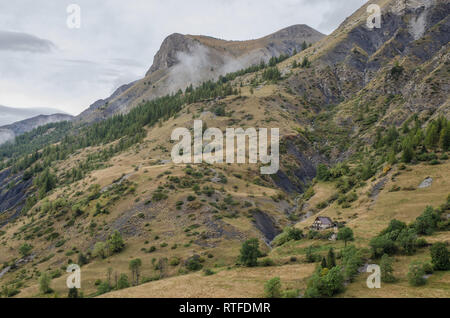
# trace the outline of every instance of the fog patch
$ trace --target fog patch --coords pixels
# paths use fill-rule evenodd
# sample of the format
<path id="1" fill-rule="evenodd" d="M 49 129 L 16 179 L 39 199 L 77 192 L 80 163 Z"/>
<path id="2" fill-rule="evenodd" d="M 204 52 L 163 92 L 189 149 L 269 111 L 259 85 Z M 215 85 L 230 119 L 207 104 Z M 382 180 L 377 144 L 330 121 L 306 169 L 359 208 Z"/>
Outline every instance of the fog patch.
<path id="1" fill-rule="evenodd" d="M 178 63 L 170 68 L 168 80 L 169 91 L 175 92 L 180 89 L 183 90 L 190 85 L 197 86 L 209 80 L 215 81 L 221 76 L 244 69 L 252 65 L 258 64 L 262 61 L 267 62 L 271 56 L 265 56 L 261 59 L 261 53 L 257 51 L 252 52 L 237 58 L 230 56 L 224 56 L 223 53 L 199 44 L 190 47 L 188 53 L 184 52 L 178 52 L 177 57 Z"/>
<path id="2" fill-rule="evenodd" d="M 419 39 L 424 35 L 425 31 L 427 14 L 427 11 L 424 11 L 416 18 L 411 19 L 409 26 L 409 31 L 412 36 L 413 36 L 414 40 L 418 40 Z"/>
<path id="3" fill-rule="evenodd" d="M 7 142 L 14 141 L 15 137 L 15 136 L 14 132 L 8 129 L 0 129 L 0 145 L 1 145 Z"/>

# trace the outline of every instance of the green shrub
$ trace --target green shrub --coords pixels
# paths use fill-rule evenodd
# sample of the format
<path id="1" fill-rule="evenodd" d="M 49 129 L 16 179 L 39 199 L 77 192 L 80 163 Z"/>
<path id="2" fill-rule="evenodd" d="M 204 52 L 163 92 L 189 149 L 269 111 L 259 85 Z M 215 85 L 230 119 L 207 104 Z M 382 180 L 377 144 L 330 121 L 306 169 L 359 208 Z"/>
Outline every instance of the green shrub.
<path id="1" fill-rule="evenodd" d="M 74 299 L 79 298 L 78 291 L 78 289 L 76 288 L 70 288 L 68 292 L 68 298 Z"/>
<path id="2" fill-rule="evenodd" d="M 351 281 L 355 278 L 358 273 L 358 269 L 363 265 L 363 261 L 360 250 L 359 250 L 354 246 L 349 246 L 344 248 L 341 252 L 342 263 L 343 269 L 343 274 L 346 280 Z M 332 266 L 330 264 L 332 261 L 328 256 L 327 263 L 328 267 Z"/>
<path id="3" fill-rule="evenodd" d="M 373 257 L 378 258 L 385 254 L 392 255 L 393 255 L 398 252 L 398 248 L 394 241 L 391 239 L 386 235 L 381 235 L 383 236 L 378 236 L 374 238 L 370 241 L 370 245 L 372 249 L 372 253 Z"/>
<path id="4" fill-rule="evenodd" d="M 406 255 L 412 255 L 416 252 L 417 248 L 416 244 L 417 240 L 417 236 L 415 230 L 411 228 L 409 229 L 405 229 L 401 231 L 396 240 L 396 241 Z"/>
<path id="5" fill-rule="evenodd" d="M 299 229 L 291 227 L 288 227 L 284 229 L 283 233 L 280 234 L 274 239 L 273 244 L 275 246 L 281 246 L 290 241 L 298 241 L 302 239 L 303 237 L 303 232 Z"/>
<path id="6" fill-rule="evenodd" d="M 381 278 L 383 282 L 388 283 L 392 283 L 396 281 L 396 279 L 393 274 L 393 269 L 392 265 L 393 263 L 393 259 L 391 258 L 386 254 L 384 254 L 380 262 L 381 274 Z"/>
<path id="7" fill-rule="evenodd" d="M 445 243 L 437 243 L 432 246 L 430 251 L 432 259 L 432 263 L 434 267 L 435 270 L 441 270 L 443 271 L 450 270 L 450 254 Z"/>
<path id="8" fill-rule="evenodd" d="M 194 255 L 187 260 L 185 264 L 186 268 L 191 271 L 198 271 L 202 269 L 203 267 L 202 263 L 201 265 L 201 260 L 199 256 L 198 255 Z"/>
<path id="9" fill-rule="evenodd" d="M 29 255 L 33 248 L 34 247 L 27 243 L 23 243 L 19 248 L 19 251 L 23 258 Z"/>
<path id="10" fill-rule="evenodd" d="M 428 242 L 423 238 L 418 238 L 416 242 L 416 246 L 419 248 L 424 248 L 428 246 Z"/>
<path id="11" fill-rule="evenodd" d="M 264 267 L 268 267 L 275 266 L 275 262 L 270 258 L 265 258 L 260 261 L 260 266 Z"/>
<path id="12" fill-rule="evenodd" d="M 355 240 L 354 239 L 354 235 L 352 229 L 351 229 L 347 227 L 342 227 L 344 228 L 339 229 L 337 237 L 338 240 L 344 241 L 346 247 L 347 243 L 347 242 Z"/>
<path id="13" fill-rule="evenodd" d="M 287 290 L 282 293 L 282 297 L 285 298 L 291 298 L 293 299 L 298 298 L 300 291 L 296 289 L 297 290 Z"/>
<path id="14" fill-rule="evenodd" d="M 281 293 L 281 281 L 279 277 L 275 277 L 266 282 L 264 287 L 265 293 L 265 297 L 268 298 L 281 298 L 282 294 Z"/>
<path id="15" fill-rule="evenodd" d="M 125 248 L 125 244 L 120 232 L 116 231 L 109 237 L 108 243 L 110 246 L 112 253 L 119 253 Z"/>
<path id="16" fill-rule="evenodd" d="M 304 296 L 307 298 L 314 298 L 331 297 L 344 290 L 344 277 L 342 273 L 342 269 L 339 265 L 329 270 L 326 268 L 323 272 L 321 267 L 318 267 L 313 275 L 308 282 L 307 288 Z"/>
<path id="17" fill-rule="evenodd" d="M 242 265 L 249 267 L 253 267 L 257 266 L 257 261 L 258 257 L 260 257 L 262 253 L 259 250 L 259 243 L 258 239 L 254 238 L 256 239 L 251 239 L 244 242 L 241 248 L 240 253 L 239 261 L 240 261 Z"/>
<path id="18" fill-rule="evenodd" d="M 399 78 L 402 74 L 404 70 L 403 66 L 400 66 L 397 61 L 395 65 L 391 70 L 391 73 L 392 77 L 396 80 L 400 79 Z"/>
<path id="19" fill-rule="evenodd" d="M 437 229 L 440 218 L 439 215 L 432 207 L 428 206 L 425 210 L 422 215 L 417 218 L 413 225 L 417 234 L 422 235 L 430 235 L 434 233 Z"/>
<path id="20" fill-rule="evenodd" d="M 111 287 L 107 281 L 103 281 L 105 282 L 101 282 L 99 286 L 98 284 L 97 291 L 98 295 L 106 294 L 107 293 L 111 291 Z"/>
<path id="21" fill-rule="evenodd" d="M 203 272 L 205 276 L 211 276 L 215 274 L 215 272 L 210 269 L 205 269 Z"/>
<path id="22" fill-rule="evenodd" d="M 266 69 L 263 73 L 263 79 L 265 80 L 272 81 L 276 81 L 280 79 L 281 78 L 281 74 L 277 67 L 273 67 Z"/>
<path id="23" fill-rule="evenodd" d="M 434 266 L 430 263 L 428 262 L 423 264 L 423 269 L 425 273 L 425 274 L 430 275 L 434 273 Z"/>
<path id="24" fill-rule="evenodd" d="M 330 172 L 327 166 L 323 164 L 319 164 L 317 168 L 317 177 L 316 175 L 317 180 L 322 181 L 328 181 L 330 178 Z"/>
<path id="25" fill-rule="evenodd" d="M 129 288 L 130 286 L 129 279 L 127 275 L 125 274 L 121 274 L 119 277 L 117 284 L 117 289 L 122 289 Z"/>
<path id="26" fill-rule="evenodd" d="M 166 194 L 159 191 L 157 191 L 153 193 L 152 197 L 152 201 L 158 202 L 161 201 L 168 199 L 168 196 Z"/>
<path id="27" fill-rule="evenodd" d="M 180 259 L 177 257 L 175 257 L 171 259 L 169 263 L 172 266 L 178 266 L 180 263 Z"/>
<path id="28" fill-rule="evenodd" d="M 46 294 L 52 293 L 53 291 L 50 286 L 51 284 L 51 279 L 50 275 L 45 272 L 43 273 L 42 273 L 39 279 L 39 291 L 40 289 L 41 293 Z"/>
<path id="29" fill-rule="evenodd" d="M 320 260 L 320 256 L 316 254 L 313 253 L 313 246 L 309 246 L 306 250 L 306 262 L 309 263 L 314 263 L 319 261 Z"/>
<path id="30" fill-rule="evenodd" d="M 410 264 L 408 275 L 408 280 L 410 285 L 413 286 L 421 286 L 426 284 L 426 279 L 424 278 L 425 274 L 425 272 L 422 264 L 418 262 L 413 262 L 415 263 Z"/>

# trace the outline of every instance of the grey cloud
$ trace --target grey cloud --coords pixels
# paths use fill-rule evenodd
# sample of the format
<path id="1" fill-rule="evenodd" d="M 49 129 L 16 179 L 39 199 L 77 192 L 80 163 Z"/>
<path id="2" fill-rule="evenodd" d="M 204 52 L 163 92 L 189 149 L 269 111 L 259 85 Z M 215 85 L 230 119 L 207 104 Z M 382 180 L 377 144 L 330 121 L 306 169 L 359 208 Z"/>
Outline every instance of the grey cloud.
<path id="1" fill-rule="evenodd" d="M 146 66 L 148 65 L 144 65 L 140 62 L 132 59 L 118 58 L 114 58 L 109 60 L 112 64 L 122 66 L 137 67 L 141 67 Z"/>
<path id="2" fill-rule="evenodd" d="M 38 53 L 48 53 L 55 49 L 56 47 L 51 41 L 37 37 L 33 35 L 25 33 L 18 32 L 4 31 L 0 30 L 0 50 L 13 51 L 22 51 Z"/>
<path id="3" fill-rule="evenodd" d="M 318 25 L 318 29 L 322 30 L 326 33 L 331 33 L 335 29 L 348 17 L 353 13 L 360 7 L 364 5 L 368 1 L 364 0 L 346 0 L 346 5 L 336 5 L 336 1 L 330 0 L 321 0 L 325 9 L 323 13 L 322 22 Z"/>

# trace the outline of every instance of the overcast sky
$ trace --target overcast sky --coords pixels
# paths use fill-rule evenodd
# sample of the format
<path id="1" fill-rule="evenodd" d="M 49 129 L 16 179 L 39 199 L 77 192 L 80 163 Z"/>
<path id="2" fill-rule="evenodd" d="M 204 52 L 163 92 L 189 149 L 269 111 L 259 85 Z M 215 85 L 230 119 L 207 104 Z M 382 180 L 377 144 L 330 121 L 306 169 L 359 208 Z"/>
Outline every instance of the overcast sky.
<path id="1" fill-rule="evenodd" d="M 155 54 L 164 38 L 172 33 L 199 34 L 230 40 L 244 40 L 258 38 L 294 24 L 306 24 L 328 35 L 347 17 L 364 4 L 366 0 L 170 0 L 57 0 L 17 0 L 0 2 L 0 105 L 15 107 L 51 107 L 76 115 L 98 99 L 107 97 L 119 86 L 143 77 L 151 65 Z M 71 29 L 67 27 L 67 6 L 74 3 L 81 7 L 81 29 Z"/>

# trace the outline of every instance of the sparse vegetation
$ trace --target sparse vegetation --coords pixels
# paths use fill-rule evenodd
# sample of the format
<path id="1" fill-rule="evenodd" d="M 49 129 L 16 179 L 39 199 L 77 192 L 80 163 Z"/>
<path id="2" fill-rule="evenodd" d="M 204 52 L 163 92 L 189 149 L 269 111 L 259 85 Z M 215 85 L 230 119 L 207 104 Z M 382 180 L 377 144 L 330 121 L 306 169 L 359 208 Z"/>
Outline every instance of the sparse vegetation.
<path id="1" fill-rule="evenodd" d="M 257 266 L 257 260 L 262 254 L 259 249 L 259 243 L 257 239 L 251 239 L 243 243 L 240 253 L 239 261 L 240 261 L 242 265 L 249 267 L 252 267 Z"/>

